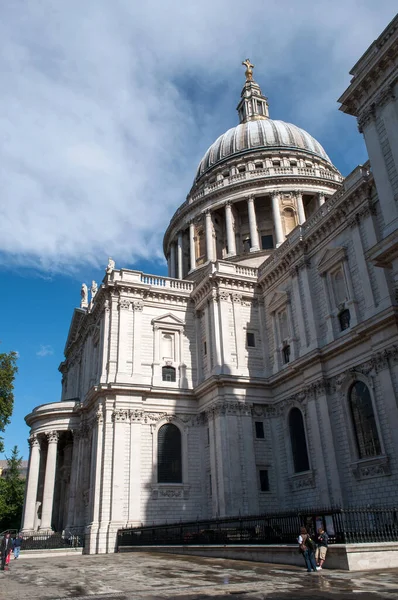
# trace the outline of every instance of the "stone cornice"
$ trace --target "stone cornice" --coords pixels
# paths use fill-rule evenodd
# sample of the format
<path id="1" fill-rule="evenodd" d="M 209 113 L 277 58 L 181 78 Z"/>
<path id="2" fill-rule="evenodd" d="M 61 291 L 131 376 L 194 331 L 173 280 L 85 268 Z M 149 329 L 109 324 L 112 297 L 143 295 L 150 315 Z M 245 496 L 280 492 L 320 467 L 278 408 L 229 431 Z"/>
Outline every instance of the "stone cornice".
<path id="1" fill-rule="evenodd" d="M 384 86 L 394 75 L 394 64 L 396 68 L 398 56 L 398 17 L 395 17 L 379 37 L 368 49 L 355 65 L 351 71 L 353 76 L 350 85 L 338 100 L 343 105 L 339 108 L 344 112 L 358 117 L 358 111 L 372 95 L 377 90 Z"/>

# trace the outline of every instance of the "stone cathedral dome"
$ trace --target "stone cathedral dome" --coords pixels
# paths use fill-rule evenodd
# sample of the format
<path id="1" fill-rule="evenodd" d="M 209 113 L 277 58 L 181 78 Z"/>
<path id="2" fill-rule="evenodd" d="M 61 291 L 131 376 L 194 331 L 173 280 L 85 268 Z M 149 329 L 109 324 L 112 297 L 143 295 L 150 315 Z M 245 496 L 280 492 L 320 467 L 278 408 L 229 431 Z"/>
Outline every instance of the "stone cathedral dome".
<path id="1" fill-rule="evenodd" d="M 283 151 L 304 152 L 309 158 L 320 159 L 326 162 L 328 166 L 337 171 L 320 143 L 306 131 L 292 124 L 279 120 L 273 120 L 269 118 L 268 99 L 263 95 L 259 86 L 253 79 L 252 70 L 253 66 L 248 59 L 242 63 L 246 66 L 246 82 L 242 90 L 240 102 L 237 107 L 240 123 L 223 134 L 209 147 L 199 164 L 194 181 L 194 188 L 202 177 L 215 167 L 234 158 L 243 157 L 247 154 L 255 152 L 274 152 Z"/>
<path id="2" fill-rule="evenodd" d="M 268 118 L 259 119 L 257 118 L 240 124 L 221 135 L 210 147 L 199 164 L 196 175 L 196 181 L 212 167 L 226 159 L 255 150 L 276 149 L 300 149 L 308 152 L 325 160 L 331 164 L 330 160 L 320 143 L 304 130 L 292 124 Z"/>

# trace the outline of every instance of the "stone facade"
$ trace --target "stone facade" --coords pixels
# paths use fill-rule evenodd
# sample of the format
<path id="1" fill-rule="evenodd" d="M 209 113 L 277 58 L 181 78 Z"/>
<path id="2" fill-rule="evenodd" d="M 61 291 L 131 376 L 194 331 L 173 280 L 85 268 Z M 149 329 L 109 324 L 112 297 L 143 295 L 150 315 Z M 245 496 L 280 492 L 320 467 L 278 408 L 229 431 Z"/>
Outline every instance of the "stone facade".
<path id="1" fill-rule="evenodd" d="M 398 265 L 397 193 L 398 149 L 398 22 L 396 18 L 354 68 L 352 83 L 341 99 L 343 110 L 358 117 L 368 147 L 370 163 L 356 168 L 344 181 L 320 145 L 301 129 L 269 119 L 267 102 L 248 67 L 239 110 L 241 124 L 217 140 L 204 157 L 187 200 L 174 215 L 165 235 L 164 246 L 170 277 L 153 276 L 109 264 L 102 285 L 91 285 L 91 299 L 83 285 L 81 307 L 75 309 L 62 362 L 62 401 L 37 407 L 26 419 L 31 429 L 31 450 L 23 529 L 85 531 L 88 552 L 112 552 L 119 527 L 315 506 L 393 503 L 398 483 L 398 334 L 396 316 Z"/>

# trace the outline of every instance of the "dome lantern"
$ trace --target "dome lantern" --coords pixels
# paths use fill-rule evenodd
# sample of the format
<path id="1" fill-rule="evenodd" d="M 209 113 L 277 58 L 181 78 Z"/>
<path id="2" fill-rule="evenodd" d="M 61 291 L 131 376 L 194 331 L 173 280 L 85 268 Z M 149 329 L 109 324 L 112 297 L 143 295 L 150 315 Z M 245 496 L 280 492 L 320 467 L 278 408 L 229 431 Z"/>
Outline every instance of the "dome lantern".
<path id="1" fill-rule="evenodd" d="M 247 59 L 241 63 L 246 69 L 245 73 L 246 81 L 241 93 L 241 99 L 237 107 L 240 121 L 241 124 L 249 121 L 260 120 L 269 118 L 268 104 L 267 99 L 262 93 L 260 87 L 253 79 L 252 71 L 255 66 Z"/>

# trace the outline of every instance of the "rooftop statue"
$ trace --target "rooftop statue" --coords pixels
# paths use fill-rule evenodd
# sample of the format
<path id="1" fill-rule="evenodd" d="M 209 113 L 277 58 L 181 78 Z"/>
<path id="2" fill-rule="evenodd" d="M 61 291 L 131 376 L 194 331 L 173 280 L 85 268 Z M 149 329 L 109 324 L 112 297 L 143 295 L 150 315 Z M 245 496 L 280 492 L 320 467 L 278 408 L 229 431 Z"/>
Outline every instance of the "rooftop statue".
<path id="1" fill-rule="evenodd" d="M 80 307 L 82 308 L 87 307 L 88 303 L 88 289 L 86 284 L 84 283 L 82 283 L 81 290 L 81 302 Z"/>
<path id="2" fill-rule="evenodd" d="M 115 269 L 115 262 L 110 256 L 108 259 L 108 264 L 106 268 L 106 273 L 109 274 Z"/>
<path id="3" fill-rule="evenodd" d="M 252 71 L 254 67 L 253 63 L 252 65 L 249 59 L 247 58 L 246 60 L 241 63 L 243 64 L 241 65 L 246 66 L 245 77 L 246 75 L 246 81 L 252 81 L 253 79 L 253 75 Z"/>

